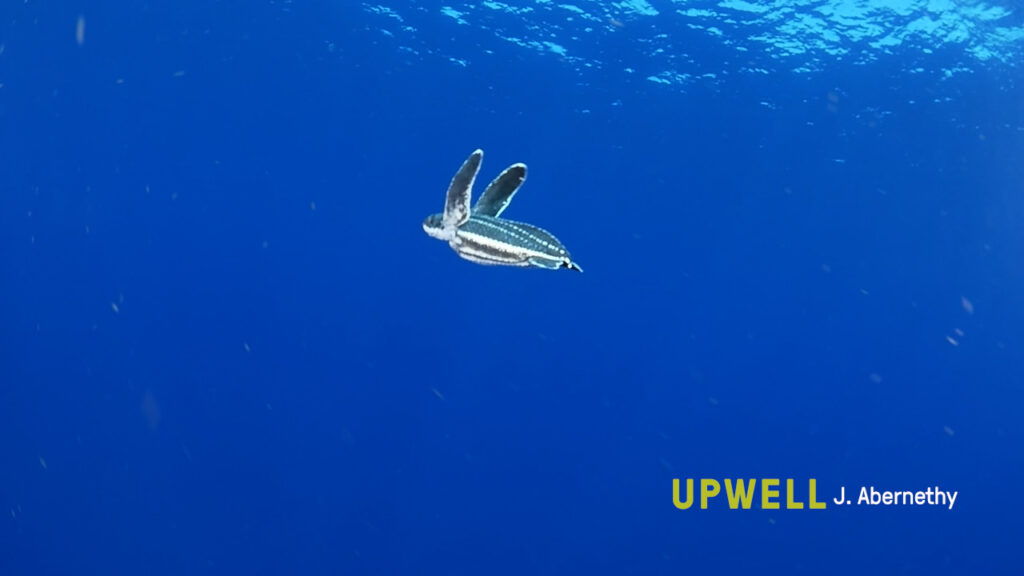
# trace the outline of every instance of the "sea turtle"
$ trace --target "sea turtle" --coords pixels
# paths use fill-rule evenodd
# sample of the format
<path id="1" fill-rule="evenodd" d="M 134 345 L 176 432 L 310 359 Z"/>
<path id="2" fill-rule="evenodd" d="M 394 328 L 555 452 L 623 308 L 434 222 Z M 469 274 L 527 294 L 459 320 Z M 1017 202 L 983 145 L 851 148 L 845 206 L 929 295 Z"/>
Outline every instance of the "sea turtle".
<path id="1" fill-rule="evenodd" d="M 450 247 L 462 258 L 480 264 L 554 269 L 565 268 L 582 272 L 582 268 L 572 260 L 562 243 L 549 232 L 531 225 L 499 218 L 526 178 L 526 164 L 512 164 L 490 183 L 471 210 L 469 208 L 473 184 L 481 164 L 483 151 L 478 149 L 467 158 L 452 180 L 448 189 L 443 213 L 430 215 L 423 222 L 423 229 L 431 237 L 448 242 Z"/>

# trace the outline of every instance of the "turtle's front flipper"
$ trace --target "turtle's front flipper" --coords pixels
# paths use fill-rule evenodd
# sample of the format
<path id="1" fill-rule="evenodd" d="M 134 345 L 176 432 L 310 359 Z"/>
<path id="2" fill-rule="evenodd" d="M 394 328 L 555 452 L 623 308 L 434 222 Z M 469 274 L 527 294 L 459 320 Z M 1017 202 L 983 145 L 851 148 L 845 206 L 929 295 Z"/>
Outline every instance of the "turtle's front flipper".
<path id="1" fill-rule="evenodd" d="M 472 185 L 479 170 L 483 154 L 482 150 L 477 149 L 467 158 L 452 180 L 447 192 L 442 224 L 445 229 L 453 229 L 463 224 L 469 219 L 470 213 L 469 207 L 471 196 Z"/>
<path id="2" fill-rule="evenodd" d="M 526 178 L 526 164 L 518 163 L 509 167 L 490 183 L 476 203 L 473 209 L 473 213 L 497 218 L 507 208 L 516 192 Z"/>

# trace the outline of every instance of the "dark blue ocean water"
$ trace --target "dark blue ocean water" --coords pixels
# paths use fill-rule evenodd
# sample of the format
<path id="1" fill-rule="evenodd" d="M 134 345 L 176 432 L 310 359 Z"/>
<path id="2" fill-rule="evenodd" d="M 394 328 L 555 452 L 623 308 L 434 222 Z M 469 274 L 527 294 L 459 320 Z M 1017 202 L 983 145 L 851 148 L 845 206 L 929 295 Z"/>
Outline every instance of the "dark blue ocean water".
<path id="1" fill-rule="evenodd" d="M 888 16 L 875 2 L 773 3 L 581 2 L 575 9 L 544 3 L 325 2 L 11 2 L 0 11 L 0 574 L 865 574 L 1022 574 L 1024 347 L 1024 114 L 1021 19 L 1012 5 L 907 3 Z M 441 209 L 448 181 L 467 154 L 484 148 L 483 182 L 513 162 L 527 162 L 531 175 L 505 216 L 549 228 L 566 244 L 586 274 L 486 267 L 466 262 L 420 230 L 422 218 Z M 706 511 L 673 506 L 674 478 L 794 478 L 802 501 L 813 477 L 826 510 L 730 510 L 722 495 Z M 863 486 L 886 490 L 956 490 L 956 506 L 836 506 L 830 499 Z M 874 37 L 843 36 L 856 18 Z"/>

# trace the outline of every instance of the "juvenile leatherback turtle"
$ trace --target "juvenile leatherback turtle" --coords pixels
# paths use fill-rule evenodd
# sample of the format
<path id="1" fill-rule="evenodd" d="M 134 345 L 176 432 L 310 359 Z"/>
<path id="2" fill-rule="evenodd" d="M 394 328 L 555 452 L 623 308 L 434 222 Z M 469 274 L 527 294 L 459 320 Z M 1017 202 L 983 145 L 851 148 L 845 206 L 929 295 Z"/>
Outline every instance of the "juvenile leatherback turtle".
<path id="1" fill-rule="evenodd" d="M 571 260 L 569 253 L 558 239 L 549 232 L 531 225 L 500 218 L 526 177 L 526 164 L 519 163 L 511 165 L 489 184 L 472 209 L 469 209 L 473 184 L 481 164 L 483 151 L 478 149 L 467 158 L 450 183 L 443 212 L 429 216 L 423 222 L 423 229 L 431 237 L 448 242 L 450 247 L 462 258 L 480 264 L 554 269 L 567 268 L 582 272 L 582 268 Z"/>

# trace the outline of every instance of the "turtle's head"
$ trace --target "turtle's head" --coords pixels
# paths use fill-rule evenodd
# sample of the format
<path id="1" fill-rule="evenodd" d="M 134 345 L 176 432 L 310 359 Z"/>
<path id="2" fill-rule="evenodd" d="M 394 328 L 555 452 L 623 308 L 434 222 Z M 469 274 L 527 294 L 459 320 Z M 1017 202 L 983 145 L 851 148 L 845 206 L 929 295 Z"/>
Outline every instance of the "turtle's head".
<path id="1" fill-rule="evenodd" d="M 441 240 L 450 240 L 451 234 L 443 227 L 443 215 L 439 213 L 428 216 L 423 222 L 422 226 L 425 232 L 432 237 Z"/>

